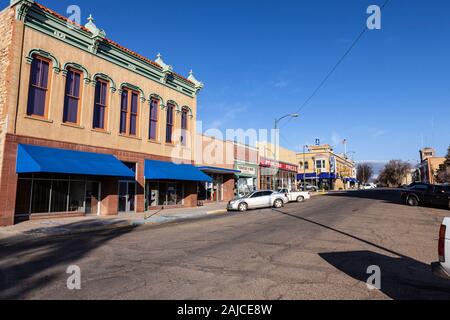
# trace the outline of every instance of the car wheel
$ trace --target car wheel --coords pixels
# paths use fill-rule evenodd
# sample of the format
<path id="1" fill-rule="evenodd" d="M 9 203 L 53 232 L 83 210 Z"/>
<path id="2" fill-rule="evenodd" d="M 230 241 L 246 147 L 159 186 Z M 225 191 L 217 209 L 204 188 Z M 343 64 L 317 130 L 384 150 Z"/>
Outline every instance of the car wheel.
<path id="1" fill-rule="evenodd" d="M 284 202 L 282 200 L 278 199 L 276 201 L 275 199 L 274 206 L 276 208 L 282 208 L 284 204 Z"/>
<path id="2" fill-rule="evenodd" d="M 246 212 L 248 209 L 248 205 L 245 203 L 241 203 L 240 205 L 239 203 L 238 210 L 240 212 Z"/>
<path id="3" fill-rule="evenodd" d="M 297 198 L 297 202 L 304 202 L 305 200 L 306 199 L 302 196 L 300 196 Z"/>
<path id="4" fill-rule="evenodd" d="M 407 199 L 407 204 L 410 206 L 418 206 L 419 204 L 419 203 L 418 199 L 414 196 L 409 196 Z"/>

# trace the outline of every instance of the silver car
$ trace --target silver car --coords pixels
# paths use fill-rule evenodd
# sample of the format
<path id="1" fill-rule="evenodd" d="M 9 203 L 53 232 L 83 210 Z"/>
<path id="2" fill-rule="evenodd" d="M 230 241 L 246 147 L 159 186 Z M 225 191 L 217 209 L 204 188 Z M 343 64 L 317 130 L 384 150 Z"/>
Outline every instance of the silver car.
<path id="1" fill-rule="evenodd" d="M 237 211 L 244 212 L 250 209 L 268 208 L 272 207 L 277 208 L 281 208 L 289 202 L 288 198 L 283 194 L 277 192 L 266 190 L 268 191 L 257 191 L 252 193 L 245 197 L 233 200 L 229 202 L 227 207 L 228 211 Z"/>

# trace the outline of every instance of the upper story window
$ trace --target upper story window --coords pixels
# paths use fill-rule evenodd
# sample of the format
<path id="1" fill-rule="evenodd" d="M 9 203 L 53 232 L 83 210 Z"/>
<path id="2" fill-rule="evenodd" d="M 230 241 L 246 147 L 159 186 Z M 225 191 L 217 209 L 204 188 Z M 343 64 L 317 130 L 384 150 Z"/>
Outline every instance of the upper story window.
<path id="1" fill-rule="evenodd" d="M 49 84 L 50 80 L 49 76 L 49 72 L 51 65 L 50 60 L 43 58 L 39 56 L 34 56 L 31 66 L 30 81 L 28 101 L 27 112 L 27 116 L 36 116 L 44 118 L 47 118 L 48 111 L 49 89 Z"/>
<path id="2" fill-rule="evenodd" d="M 150 112 L 149 133 L 149 139 L 152 140 L 157 140 L 157 136 L 158 118 L 158 107 L 159 103 L 158 99 L 154 98 L 151 98 L 150 105 Z"/>
<path id="3" fill-rule="evenodd" d="M 93 123 L 93 128 L 96 129 L 106 130 L 106 122 L 108 110 L 108 92 L 109 82 L 105 80 L 101 79 L 96 79 L 95 96 L 94 106 Z"/>
<path id="4" fill-rule="evenodd" d="M 67 71 L 65 93 L 64 109 L 63 118 L 63 122 L 67 123 L 80 124 L 80 113 L 81 91 L 81 86 L 82 72 L 73 68 L 69 68 Z"/>
<path id="5" fill-rule="evenodd" d="M 175 106 L 171 104 L 167 104 L 167 108 L 166 125 L 166 143 L 171 143 L 173 142 L 172 138 L 174 122 L 174 118 L 173 113 L 174 115 L 174 110 Z"/>
<path id="6" fill-rule="evenodd" d="M 137 136 L 139 119 L 139 93 L 130 89 L 124 88 L 122 92 L 121 99 L 120 127 L 120 134 L 126 134 L 132 136 Z"/>
<path id="7" fill-rule="evenodd" d="M 189 111 L 187 108 L 183 108 L 182 110 L 181 117 L 181 144 L 184 146 L 186 146 L 187 140 L 188 120 L 188 115 Z"/>
<path id="8" fill-rule="evenodd" d="M 316 169 L 326 169 L 326 161 L 324 160 L 316 160 Z"/>

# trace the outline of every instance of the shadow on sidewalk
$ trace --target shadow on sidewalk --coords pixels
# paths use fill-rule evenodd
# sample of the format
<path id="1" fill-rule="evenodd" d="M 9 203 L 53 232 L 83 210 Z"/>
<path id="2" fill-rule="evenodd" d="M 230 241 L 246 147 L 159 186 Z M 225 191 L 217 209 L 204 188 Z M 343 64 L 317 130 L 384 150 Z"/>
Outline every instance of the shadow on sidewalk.
<path id="1" fill-rule="evenodd" d="M 66 270 L 68 266 L 82 258 L 88 253 L 114 239 L 131 232 L 135 227 L 131 227 L 85 234 L 49 237 L 34 240 L 30 240 L 9 246 L 0 246 L 0 255 L 2 258 L 0 261 L 0 299 L 21 299 L 26 297 L 27 293 L 38 290 L 53 280 L 61 277 L 67 280 Z M 59 226 L 59 228 L 77 228 L 82 229 L 85 223 L 87 228 L 93 225 L 88 222 L 77 222 L 76 225 L 72 224 Z M 56 267 L 60 270 L 56 273 L 53 271 L 49 274 L 48 269 Z"/>

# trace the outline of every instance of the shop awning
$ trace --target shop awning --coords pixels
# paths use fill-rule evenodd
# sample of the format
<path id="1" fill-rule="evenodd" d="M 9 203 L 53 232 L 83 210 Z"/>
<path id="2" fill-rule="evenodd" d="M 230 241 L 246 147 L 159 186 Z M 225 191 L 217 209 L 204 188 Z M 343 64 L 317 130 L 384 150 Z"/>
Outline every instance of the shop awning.
<path id="1" fill-rule="evenodd" d="M 240 170 L 230 169 L 215 167 L 206 166 L 202 166 L 197 168 L 202 171 L 207 173 L 226 174 L 237 174 L 242 172 Z"/>
<path id="2" fill-rule="evenodd" d="M 192 165 L 186 164 L 177 164 L 170 162 L 166 162 L 154 160 L 145 160 L 145 179 L 150 180 L 168 180 L 189 181 L 208 182 L 212 182 L 212 179 L 196 167 Z"/>
<path id="3" fill-rule="evenodd" d="M 52 148 L 29 145 L 18 145 L 16 171 L 18 174 L 29 173 L 54 173 L 65 174 L 88 175 L 104 176 L 125 177 L 135 177 L 135 173 L 126 166 L 120 161 L 112 155 L 94 153 Z"/>
<path id="4" fill-rule="evenodd" d="M 297 180 L 314 179 L 318 178 L 316 173 L 307 173 L 306 175 L 304 174 L 298 174 L 297 176 Z"/>

